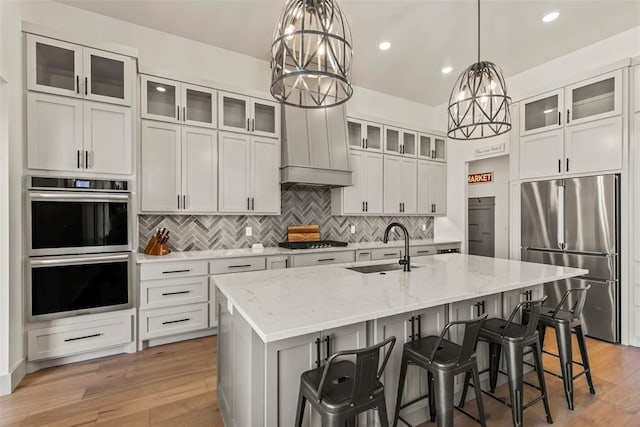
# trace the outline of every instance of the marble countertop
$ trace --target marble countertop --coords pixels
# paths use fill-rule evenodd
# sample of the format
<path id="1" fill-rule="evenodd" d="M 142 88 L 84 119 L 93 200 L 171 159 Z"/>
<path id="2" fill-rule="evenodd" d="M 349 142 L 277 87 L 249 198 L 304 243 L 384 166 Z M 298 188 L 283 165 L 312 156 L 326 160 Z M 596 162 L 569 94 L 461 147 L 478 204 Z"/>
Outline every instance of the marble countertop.
<path id="1" fill-rule="evenodd" d="M 266 247 L 262 249 L 253 249 L 249 248 L 235 249 L 202 250 L 190 251 L 176 251 L 164 256 L 155 256 L 138 253 L 136 259 L 138 264 L 154 262 L 183 261 L 213 259 L 254 256 L 269 256 L 302 254 L 324 252 L 331 252 L 347 250 L 373 249 L 377 248 L 394 247 L 404 247 L 404 240 L 389 241 L 386 245 L 382 241 L 372 242 L 349 243 L 347 247 L 337 247 L 317 249 L 292 250 L 279 247 Z M 410 241 L 410 246 L 442 245 L 445 244 L 457 244 L 461 243 L 459 240 L 419 239 Z"/>
<path id="2" fill-rule="evenodd" d="M 390 271 L 383 275 L 378 273 L 364 274 L 346 269 L 356 263 L 316 267 L 307 267 L 213 276 L 212 279 L 231 304 L 247 321 L 264 342 L 275 341 L 342 326 L 507 291 L 586 274 L 588 270 L 461 254 L 443 254 L 412 258 L 412 265 L 418 266 L 410 272 Z M 390 263 L 384 260 L 376 262 L 358 263 L 357 266 Z"/>

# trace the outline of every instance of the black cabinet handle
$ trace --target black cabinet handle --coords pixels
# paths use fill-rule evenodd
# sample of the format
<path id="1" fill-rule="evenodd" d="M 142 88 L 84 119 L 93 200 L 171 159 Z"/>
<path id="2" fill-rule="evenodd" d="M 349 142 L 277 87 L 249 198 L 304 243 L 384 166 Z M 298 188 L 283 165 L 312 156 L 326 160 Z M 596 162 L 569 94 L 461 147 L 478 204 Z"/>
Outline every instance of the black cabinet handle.
<path id="1" fill-rule="evenodd" d="M 386 253 L 384 254 L 382 255 L 384 256 L 397 256 L 397 253 Z"/>
<path id="2" fill-rule="evenodd" d="M 171 274 L 182 273 L 186 273 L 192 271 L 189 269 L 185 269 L 181 270 L 177 270 L 167 271 L 163 271 L 162 274 Z"/>
<path id="3" fill-rule="evenodd" d="M 326 348 L 326 350 L 325 361 L 326 359 L 327 361 L 331 354 L 330 345 L 330 338 L 331 337 L 327 336 L 325 338 Z"/>
<path id="4" fill-rule="evenodd" d="M 177 120 L 179 121 L 180 119 L 179 111 L 180 112 L 179 106 L 176 106 L 177 116 Z"/>
<path id="5" fill-rule="evenodd" d="M 179 323 L 185 322 L 191 320 L 190 318 L 186 318 L 182 319 L 174 320 L 170 321 L 166 321 L 162 322 L 163 325 Z"/>
<path id="6" fill-rule="evenodd" d="M 78 337 L 70 338 L 64 340 L 64 342 L 68 342 L 80 340 L 93 338 L 98 337 L 103 335 L 103 333 L 97 333 L 95 334 Z"/>
<path id="7" fill-rule="evenodd" d="M 255 210 L 255 198 L 252 197 L 251 200 L 251 210 Z"/>
<path id="8" fill-rule="evenodd" d="M 418 250 L 417 253 L 420 254 L 424 254 L 426 253 L 427 254 L 432 252 L 429 250 Z"/>
<path id="9" fill-rule="evenodd" d="M 186 107 L 183 106 L 183 121 L 186 121 Z"/>
<path id="10" fill-rule="evenodd" d="M 569 172 L 570 168 L 569 167 L 569 158 L 567 158 L 566 161 L 566 172 Z"/>
<path id="11" fill-rule="evenodd" d="M 562 112 L 558 111 L 558 125 L 561 125 L 561 113 Z"/>
<path id="12" fill-rule="evenodd" d="M 247 131 L 250 131 L 250 120 L 251 119 L 247 118 Z"/>
<path id="13" fill-rule="evenodd" d="M 228 266 L 229 269 L 238 268 L 246 268 L 251 267 L 251 264 L 245 264 L 241 265 L 234 265 Z"/>
<path id="14" fill-rule="evenodd" d="M 485 313 L 485 300 L 478 302 L 475 304 L 474 304 L 476 307 L 476 312 L 478 317 Z"/>
<path id="15" fill-rule="evenodd" d="M 421 315 L 417 315 L 416 318 L 418 322 L 417 333 L 416 338 L 418 341 L 421 337 Z"/>
<path id="16" fill-rule="evenodd" d="M 368 138 L 365 138 L 365 148 L 368 148 Z"/>
<path id="17" fill-rule="evenodd" d="M 89 152 L 87 151 L 85 151 L 85 168 L 89 169 Z"/>
<path id="18" fill-rule="evenodd" d="M 180 208 L 180 195 L 177 195 L 177 207 L 179 211 Z"/>
<path id="19" fill-rule="evenodd" d="M 183 202 L 182 205 L 183 209 L 186 209 L 186 195 L 183 195 L 182 198 L 183 198 Z"/>
<path id="20" fill-rule="evenodd" d="M 362 211 L 365 212 L 365 203 L 363 200 L 362 205 Z"/>
<path id="21" fill-rule="evenodd" d="M 558 159 L 558 173 L 561 173 L 561 159 Z"/>
<path id="22" fill-rule="evenodd" d="M 255 131 L 255 119 L 252 119 L 252 131 Z"/>
<path id="23" fill-rule="evenodd" d="M 414 340 L 415 332 L 415 323 L 414 325 L 415 318 L 413 315 L 410 319 L 411 325 L 411 330 L 410 341 L 412 341 Z"/>
<path id="24" fill-rule="evenodd" d="M 316 347 L 316 362 L 315 362 L 317 367 L 320 367 L 320 360 L 321 356 L 320 345 L 320 338 L 317 338 L 314 343 L 315 343 Z"/>
<path id="25" fill-rule="evenodd" d="M 368 212 L 368 201 L 366 201 L 365 204 L 365 212 Z"/>
<path id="26" fill-rule="evenodd" d="M 322 259 L 318 259 L 318 262 L 325 262 L 334 261 L 337 259 L 333 258 L 324 258 Z"/>
<path id="27" fill-rule="evenodd" d="M 80 91 L 79 75 L 76 75 L 76 91 L 79 95 Z"/>
<path id="28" fill-rule="evenodd" d="M 247 209 L 249 212 L 250 208 L 250 199 L 248 196 L 247 201 Z"/>
<path id="29" fill-rule="evenodd" d="M 178 295 L 187 294 L 191 292 L 192 291 L 176 291 L 174 292 L 170 292 L 162 293 L 162 296 L 169 296 Z"/>
<path id="30" fill-rule="evenodd" d="M 80 168 L 81 156 L 81 151 L 79 150 L 77 150 L 77 168 Z"/>
<path id="31" fill-rule="evenodd" d="M 567 113 L 566 122 L 568 125 L 570 122 L 570 111 L 571 110 L 567 109 Z"/>
<path id="32" fill-rule="evenodd" d="M 84 87 L 85 91 L 85 95 L 88 95 L 88 79 L 89 78 L 85 77 L 85 85 Z"/>

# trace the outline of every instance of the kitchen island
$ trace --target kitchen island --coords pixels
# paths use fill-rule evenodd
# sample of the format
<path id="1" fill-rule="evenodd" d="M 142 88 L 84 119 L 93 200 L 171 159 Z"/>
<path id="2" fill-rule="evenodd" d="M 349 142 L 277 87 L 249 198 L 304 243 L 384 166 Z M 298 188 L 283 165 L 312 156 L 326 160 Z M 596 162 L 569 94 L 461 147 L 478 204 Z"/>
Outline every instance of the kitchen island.
<path id="1" fill-rule="evenodd" d="M 394 335 L 398 340 L 383 379 L 387 399 L 388 413 L 393 414 L 402 346 L 404 342 L 426 335 L 438 334 L 447 321 L 468 319 L 486 312 L 491 316 L 502 316 L 521 299 L 541 297 L 543 283 L 587 274 L 586 270 L 458 254 L 412 258 L 412 272 L 400 270 L 365 274 L 348 269 L 350 264 L 254 272 L 214 276 L 217 293 L 219 329 L 218 342 L 218 402 L 227 426 L 291 426 L 294 422 L 300 373 L 322 364 L 335 351 L 365 347 Z M 410 374 L 405 394 L 407 401 L 422 394 L 426 389 L 425 375 Z M 319 425 L 319 418 L 308 409 L 304 425 Z M 417 411 L 410 418 L 413 422 L 426 420 L 426 411 Z M 486 350 L 478 348 L 480 370 L 486 363 Z M 359 417 L 361 425 L 372 425 L 374 418 Z M 418 410 L 426 404 L 421 402 L 408 410 Z M 381 261 L 368 264 L 384 264 L 390 261 Z M 459 339 L 455 330 L 451 339 Z"/>

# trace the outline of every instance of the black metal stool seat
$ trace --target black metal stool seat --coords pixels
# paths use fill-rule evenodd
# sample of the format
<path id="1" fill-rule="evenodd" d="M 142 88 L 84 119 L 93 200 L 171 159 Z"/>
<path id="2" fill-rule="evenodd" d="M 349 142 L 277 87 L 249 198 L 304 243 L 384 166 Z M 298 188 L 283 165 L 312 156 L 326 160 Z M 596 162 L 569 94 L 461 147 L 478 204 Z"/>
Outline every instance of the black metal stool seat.
<path id="1" fill-rule="evenodd" d="M 481 391 L 508 406 L 511 407 L 513 425 L 519 427 L 523 425 L 523 410 L 542 400 L 548 423 L 552 423 L 542 365 L 542 357 L 537 328 L 537 322 L 542 305 L 547 296 L 538 300 L 520 302 L 513 310 L 508 320 L 493 318 L 486 321 L 480 332 L 480 339 L 489 342 L 490 367 L 486 370 L 490 371 L 490 392 Z M 524 353 L 526 347 L 532 347 L 534 356 L 534 364 L 538 378 L 538 386 L 524 382 Z M 494 395 L 499 372 L 507 375 L 511 402 L 507 402 Z M 524 384 L 534 387 L 540 391 L 540 395 L 532 401 L 525 404 L 523 400 L 523 388 Z M 515 323 L 514 319 L 524 307 L 528 307 L 528 320 L 521 324 Z M 464 405 L 471 376 L 467 372 L 464 384 L 460 405 Z M 507 373 L 499 371 L 501 349 L 504 349 L 507 366 Z M 474 388 L 478 387 L 475 382 L 479 380 L 474 379 Z"/>
<path id="2" fill-rule="evenodd" d="M 378 344 L 364 349 L 336 352 L 327 361 L 326 366 L 306 371 L 301 374 L 300 387 L 295 426 L 302 427 L 305 407 L 307 400 L 320 415 L 323 427 L 343 427 L 347 424 L 354 425 L 355 418 L 358 414 L 371 409 L 377 409 L 382 427 L 388 426 L 388 419 L 383 384 L 379 381 L 395 343 L 396 337 L 391 337 Z M 380 349 L 389 345 L 381 365 L 379 357 Z M 355 356 L 355 363 L 350 360 L 335 360 L 349 356 Z"/>
<path id="3" fill-rule="evenodd" d="M 477 388 L 479 419 L 454 405 L 454 379 L 457 374 L 466 372 L 473 376 L 475 383 L 479 384 L 478 370 L 475 352 L 480 328 L 486 317 L 486 314 L 479 318 L 467 321 L 449 322 L 439 336 L 429 336 L 407 343 L 403 347 L 402 361 L 394 420 L 394 427 L 401 421 L 406 425 L 410 425 L 405 419 L 400 416 L 400 410 L 428 396 L 430 417 L 431 421 L 437 420 L 438 427 L 453 425 L 453 408 L 458 409 L 463 413 L 485 426 L 485 418 L 481 395 Z M 409 364 L 421 367 L 427 371 L 429 391 L 428 395 L 402 405 L 402 396 Z M 465 325 L 465 332 L 462 345 L 457 344 L 444 338 L 451 327 L 457 325 Z"/>
<path id="4" fill-rule="evenodd" d="M 543 306 L 538 321 L 538 330 L 540 338 L 541 348 L 543 348 L 546 328 L 553 327 L 555 331 L 559 355 L 543 350 L 547 354 L 559 358 L 562 375 L 558 375 L 552 371 L 544 371 L 562 379 L 567 403 L 570 410 L 574 410 L 574 395 L 573 380 L 584 374 L 591 394 L 596 394 L 592 378 L 584 332 L 582 326 L 581 315 L 583 310 L 590 285 L 582 288 L 574 288 L 566 291 L 558 305 L 554 308 Z M 582 363 L 573 360 L 572 339 L 572 331 L 575 331 L 578 344 L 581 355 Z M 583 370 L 574 376 L 573 369 L 574 364 L 581 366 Z M 573 300 L 573 304 L 569 310 L 562 309 Z M 525 311 L 524 316 L 530 314 Z"/>

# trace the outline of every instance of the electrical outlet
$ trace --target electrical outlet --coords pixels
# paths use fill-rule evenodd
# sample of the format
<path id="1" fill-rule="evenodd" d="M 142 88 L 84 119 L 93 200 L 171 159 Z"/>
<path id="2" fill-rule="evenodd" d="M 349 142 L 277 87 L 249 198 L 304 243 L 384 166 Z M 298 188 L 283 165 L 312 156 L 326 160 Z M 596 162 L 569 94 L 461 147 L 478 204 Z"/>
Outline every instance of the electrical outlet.
<path id="1" fill-rule="evenodd" d="M 251 237 L 252 235 L 252 227 L 246 227 L 245 229 L 245 233 L 247 237 Z"/>
<path id="2" fill-rule="evenodd" d="M 350 228 L 350 230 L 351 234 L 355 234 L 356 232 L 356 230 L 355 225 L 351 225 Z"/>
<path id="3" fill-rule="evenodd" d="M 423 224 L 422 226 L 422 230 L 425 231 L 426 231 L 426 224 Z"/>

